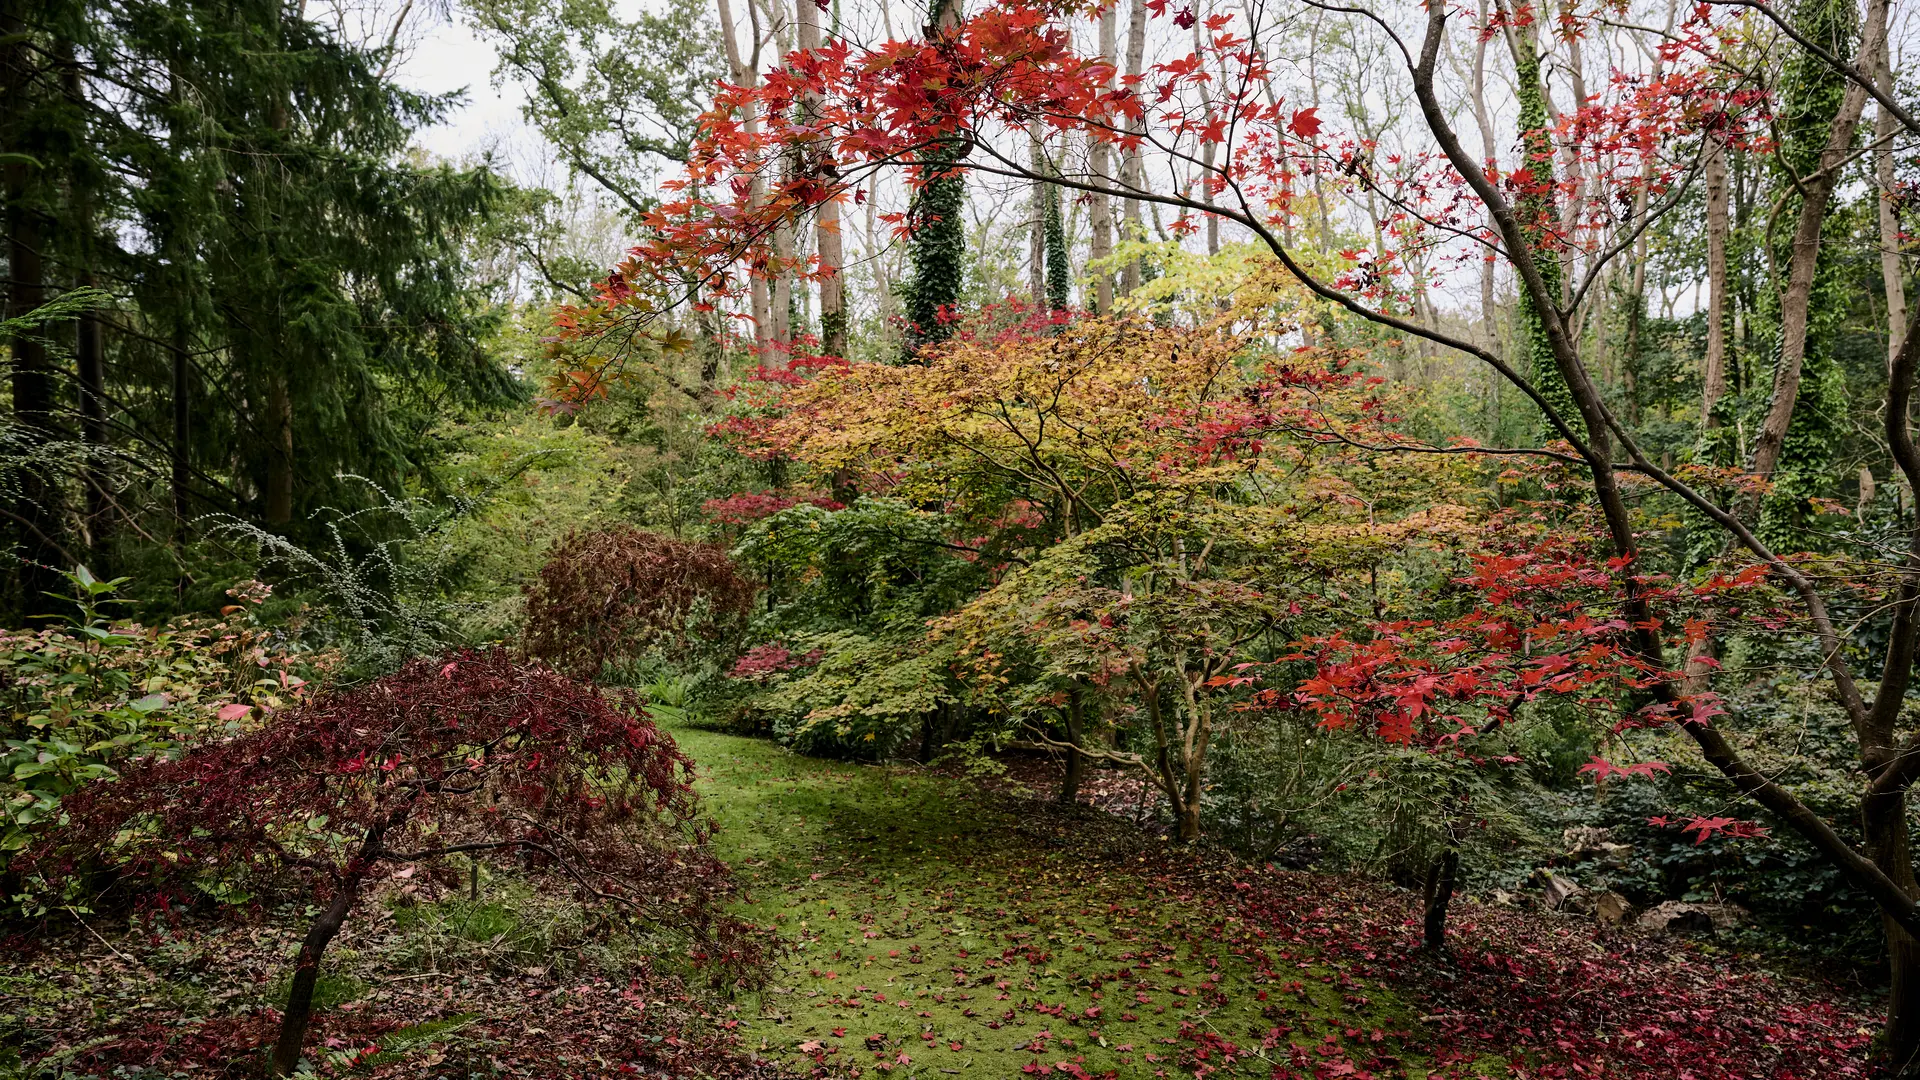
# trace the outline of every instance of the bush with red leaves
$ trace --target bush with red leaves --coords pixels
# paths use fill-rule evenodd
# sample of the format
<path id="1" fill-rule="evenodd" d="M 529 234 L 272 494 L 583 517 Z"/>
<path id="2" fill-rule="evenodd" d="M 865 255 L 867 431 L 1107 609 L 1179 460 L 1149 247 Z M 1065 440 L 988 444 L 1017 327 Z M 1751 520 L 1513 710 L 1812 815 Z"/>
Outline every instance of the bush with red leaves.
<path id="1" fill-rule="evenodd" d="M 192 748 L 176 760 L 153 760 L 125 769 L 117 781 L 91 785 L 65 800 L 66 824 L 23 854 L 13 868 L 57 884 L 108 868 L 122 887 L 159 892 L 216 884 L 304 884 L 321 911 L 302 943 L 274 1058 L 277 1069 L 289 1073 L 299 1060 L 321 957 L 364 891 L 384 867 L 453 857 L 506 859 L 562 882 L 588 900 L 683 941 L 690 957 L 722 979 L 756 980 L 766 954 L 753 927 L 725 915 L 721 905 L 733 890 L 728 868 L 706 849 L 707 828 L 697 817 L 691 762 L 648 718 L 631 695 L 618 700 L 543 667 L 518 663 L 502 651 L 465 652 L 439 660 L 417 659 L 395 674 L 358 689 L 329 694 L 249 735 Z"/>
<path id="2" fill-rule="evenodd" d="M 675 539 L 625 526 L 593 531 L 574 531 L 560 541 L 526 593 L 526 626 L 523 647 L 527 653 L 581 679 L 597 679 L 608 665 L 634 660 L 657 646 L 685 651 L 695 639 L 720 640 L 745 621 L 756 587 L 738 573 L 724 551 L 714 545 Z"/>
<path id="3" fill-rule="evenodd" d="M 712 521 L 725 525 L 747 525 L 797 505 L 808 504 L 830 511 L 845 509 L 845 504 L 826 495 L 818 494 L 785 495 L 772 493 L 754 493 L 742 492 L 720 499 L 709 499 L 702 504 L 702 510 Z"/>

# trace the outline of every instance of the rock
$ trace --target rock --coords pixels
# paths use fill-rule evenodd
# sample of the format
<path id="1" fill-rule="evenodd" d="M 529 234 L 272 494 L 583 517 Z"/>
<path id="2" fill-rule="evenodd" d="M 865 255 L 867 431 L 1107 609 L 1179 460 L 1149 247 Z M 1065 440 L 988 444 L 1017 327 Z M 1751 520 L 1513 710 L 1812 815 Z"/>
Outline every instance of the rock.
<path id="1" fill-rule="evenodd" d="M 1569 827 L 1563 831 L 1563 846 L 1572 854 L 1582 849 L 1612 842 L 1612 830 L 1608 828 L 1585 826 Z"/>
<path id="2" fill-rule="evenodd" d="M 1594 909 L 1596 921 L 1603 926 L 1612 927 L 1623 926 L 1631 921 L 1634 912 L 1632 903 L 1618 892 L 1609 890 L 1597 894 L 1594 899 Z"/>
<path id="3" fill-rule="evenodd" d="M 1569 860 L 1577 862 L 1595 859 L 1610 867 L 1623 867 L 1634 850 L 1632 845 L 1613 842 L 1611 829 L 1581 826 L 1566 829 L 1563 833 L 1563 841 Z"/>
<path id="4" fill-rule="evenodd" d="M 1738 905 L 1722 903 L 1696 903 L 1680 901 L 1666 901 L 1649 909 L 1638 918 L 1636 925 L 1643 929 L 1674 934 L 1703 935 L 1710 936 L 1745 922 L 1749 914 Z"/>
<path id="5" fill-rule="evenodd" d="M 1495 889 L 1490 896 L 1490 902 L 1497 905 L 1509 907 L 1524 907 L 1521 897 L 1505 890 Z"/>
<path id="6" fill-rule="evenodd" d="M 1588 893 L 1573 878 L 1562 875 L 1550 875 L 1547 880 L 1545 888 L 1547 908 L 1558 911 L 1579 912 L 1590 909 L 1591 899 Z"/>
<path id="7" fill-rule="evenodd" d="M 1603 866 L 1616 869 L 1624 867 L 1633 854 L 1634 848 L 1631 844 L 1605 843 L 1598 846 L 1597 851 L 1598 857 Z"/>

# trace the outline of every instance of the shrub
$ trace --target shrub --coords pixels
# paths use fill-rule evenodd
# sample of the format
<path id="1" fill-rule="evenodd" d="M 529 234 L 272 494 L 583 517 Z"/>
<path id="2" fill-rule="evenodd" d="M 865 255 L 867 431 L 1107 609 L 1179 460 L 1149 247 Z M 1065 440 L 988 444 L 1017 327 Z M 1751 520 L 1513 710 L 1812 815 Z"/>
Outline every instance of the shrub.
<path id="1" fill-rule="evenodd" d="M 107 613 L 125 579 L 100 581 L 82 566 L 66 576 L 75 590 L 75 612 L 65 617 L 65 627 L 0 632 L 0 708 L 7 717 L 0 742 L 0 852 L 16 851 L 29 843 L 37 826 L 55 817 L 61 799 L 88 782 L 113 777 L 117 763 L 140 757 L 171 754 L 184 744 L 214 733 L 232 734 L 255 724 L 261 715 L 304 700 L 312 677 L 333 667 L 337 656 L 303 652 L 283 635 L 259 626 L 253 612 L 271 590 L 255 581 L 227 590 L 233 600 L 218 618 L 185 617 L 158 628 L 114 620 Z"/>
<path id="2" fill-rule="evenodd" d="M 751 608 L 755 586 L 739 574 L 725 552 L 713 545 L 676 539 L 625 526 L 572 533 L 561 540 L 527 591 L 525 653 L 581 679 L 598 679 L 608 666 L 634 662 L 656 650 L 683 659 L 701 642 L 719 642 L 743 624 Z"/>
<path id="3" fill-rule="evenodd" d="M 725 915 L 719 904 L 730 892 L 728 869 L 704 847 L 708 829 L 697 819 L 691 761 L 651 723 L 631 695 L 617 701 L 541 666 L 518 664 L 502 651 L 463 652 L 441 660 L 416 659 L 389 677 L 348 692 L 329 694 L 249 735 L 198 745 L 176 760 L 153 760 L 125 770 L 118 781 L 86 787 L 66 801 L 67 824 L 24 854 L 16 867 L 58 884 L 105 865 L 127 887 L 164 893 L 187 885 L 233 896 L 237 888 L 291 881 L 304 887 L 317 914 L 299 949 L 273 1062 L 278 1072 L 291 1073 L 300 1057 L 323 954 L 366 889 L 390 866 L 446 859 L 508 859 L 569 884 L 583 899 L 684 939 L 690 957 L 722 978 L 756 978 L 764 957 L 751 927 Z"/>

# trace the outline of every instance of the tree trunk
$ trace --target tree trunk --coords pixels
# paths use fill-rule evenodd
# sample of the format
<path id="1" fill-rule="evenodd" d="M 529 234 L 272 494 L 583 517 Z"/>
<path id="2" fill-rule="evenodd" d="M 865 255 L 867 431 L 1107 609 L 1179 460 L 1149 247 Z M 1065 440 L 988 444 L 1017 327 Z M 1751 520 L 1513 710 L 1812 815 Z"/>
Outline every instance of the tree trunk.
<path id="1" fill-rule="evenodd" d="M 1436 952 L 1444 951 L 1447 914 L 1456 887 L 1459 857 L 1457 849 L 1449 847 L 1430 865 L 1426 877 L 1423 898 L 1423 915 L 1424 941 L 1427 948 Z"/>
<path id="2" fill-rule="evenodd" d="M 30 614 L 43 602 L 42 593 L 59 587 L 55 565 L 65 562 L 60 543 L 59 485 L 47 462 L 33 459 L 34 452 L 55 437 L 54 411 L 56 386 L 42 339 L 48 328 L 40 325 L 10 339 L 12 410 L 26 460 L 13 473 L 15 500 L 10 508 L 22 558 L 19 601 Z M 5 314 L 14 319 L 26 317 L 45 303 L 45 213 L 36 203 L 44 188 L 37 178 L 37 165 L 46 152 L 35 145 L 0 146 L 11 154 L 0 168 L 0 186 L 4 186 L 8 260 Z M 0 20 L 0 108 L 10 113 L 29 111 L 39 74 L 39 59 L 16 8 L 6 8 Z M 13 127 L 25 126 L 25 119 L 17 119 Z"/>
<path id="3" fill-rule="evenodd" d="M 756 359 L 761 364 L 772 363 L 773 322 L 772 307 L 765 265 L 749 268 L 749 307 L 754 329 Z M 757 85 L 760 42 L 755 40 L 751 55 L 743 55 L 739 47 L 730 0 L 716 0 L 723 46 L 734 83 L 749 89 Z M 756 208 L 765 197 L 765 180 L 757 174 L 750 179 L 749 206 Z M 757 112 L 750 112 L 743 119 L 743 131 L 750 141 L 759 133 L 760 126 Z"/>
<path id="4" fill-rule="evenodd" d="M 283 525 L 291 521 L 293 514 L 294 468 L 293 413 L 288 373 L 284 369 L 273 372 L 269 377 L 267 420 L 269 440 L 266 493 L 266 519 L 269 524 Z M 176 401 L 176 423 L 181 415 L 182 402 Z"/>
<path id="5" fill-rule="evenodd" d="M 1184 769 L 1185 790 L 1182 797 L 1180 824 L 1180 838 L 1187 843 L 1197 840 L 1201 837 L 1201 816 L 1204 788 L 1205 764 L 1210 741 L 1210 717 L 1190 703 L 1188 737 L 1183 747 L 1182 762 Z"/>
<path id="6" fill-rule="evenodd" d="M 291 1075 L 296 1069 L 312 1014 L 314 993 L 325 951 L 342 926 L 358 897 L 367 870 L 380 852 L 384 833 L 405 817 L 403 811 L 387 821 L 369 828 L 360 850 L 339 883 L 338 891 L 310 928 L 300 947 L 272 1059 L 273 1071 L 279 1075 Z"/>
<path id="7" fill-rule="evenodd" d="M 1183 799 L 1177 807 L 1178 839 L 1183 843 L 1191 843 L 1198 840 L 1202 835 L 1201 820 L 1201 808 L 1197 799 L 1188 800 Z"/>
<path id="8" fill-rule="evenodd" d="M 1050 186 L 1044 179 L 1036 179 L 1030 182 L 1030 223 L 1028 251 L 1028 270 L 1030 299 L 1036 311 L 1044 311 L 1048 308 L 1046 255 L 1048 220 L 1048 195 Z M 1029 153 L 1029 165 L 1036 178 L 1047 175 L 1040 125 L 1036 120 L 1028 125 Z"/>
<path id="9" fill-rule="evenodd" d="M 105 363 L 101 322 L 95 310 L 88 308 L 77 320 L 75 344 L 75 369 L 82 437 L 86 453 L 80 476 L 83 488 L 85 541 L 97 572 L 110 526 L 110 503 L 105 466 L 107 449 L 105 382 Z M 69 175 L 72 224 L 79 267 L 75 276 L 75 287 L 86 288 L 98 285 L 94 266 L 98 255 L 91 190 L 76 170 Z M 63 68 L 63 89 L 70 103 L 83 111 L 88 107 L 81 69 L 71 42 L 62 41 L 55 49 Z"/>
<path id="10" fill-rule="evenodd" d="M 184 538 L 190 511 L 189 499 L 191 399 L 191 368 L 188 337 L 183 314 L 175 330 L 171 344 L 172 382 L 172 436 L 170 449 L 171 489 L 176 534 Z M 291 517 L 290 493 L 287 514 Z"/>
<path id="11" fill-rule="evenodd" d="M 1626 418 L 1629 424 L 1639 424 L 1641 406 L 1638 382 L 1642 365 L 1643 333 L 1646 314 L 1646 267 L 1652 230 L 1644 226 L 1650 203 L 1650 193 L 1654 176 L 1654 161 L 1650 154 L 1643 162 L 1640 174 L 1640 187 L 1635 197 L 1632 224 L 1642 229 L 1634 244 L 1626 346 L 1621 365 L 1621 382 L 1625 404 Z M 1656 84 L 1663 78 L 1665 53 L 1656 51 L 1650 78 Z M 1604 319 L 1599 322 L 1599 337 L 1604 341 L 1606 328 Z M 1667 24 L 1671 28 L 1673 11 L 1670 6 Z M 1579 42 L 1569 43 L 1578 56 Z M 1578 101 L 1586 101 L 1582 87 Z"/>
<path id="12" fill-rule="evenodd" d="M 1874 169 L 1882 277 L 1886 293 L 1889 331 L 1889 361 L 1901 350 L 1907 321 L 1900 227 L 1893 200 L 1896 194 L 1894 173 L 1895 137 L 1899 129 L 1898 121 L 1884 106 L 1876 110 Z M 1890 43 L 1884 25 L 1868 29 L 1881 41 L 1873 74 L 1877 87 L 1891 98 L 1895 88 L 1890 62 Z M 1869 18 L 1877 17 L 1884 22 L 1888 15 L 1885 7 L 1869 6 Z"/>
<path id="13" fill-rule="evenodd" d="M 1083 704 L 1080 689 L 1076 688 L 1069 693 L 1065 717 L 1069 747 L 1066 752 L 1065 773 L 1057 801 L 1062 805 L 1069 806 L 1076 804 L 1084 773 L 1085 757 L 1080 751 L 1083 735 Z"/>
<path id="14" fill-rule="evenodd" d="M 1216 171 L 1215 161 L 1216 143 L 1208 139 L 1201 147 L 1201 190 L 1198 197 L 1203 201 L 1210 201 L 1214 195 L 1205 186 L 1213 177 Z M 1210 257 L 1218 254 L 1220 249 L 1219 216 L 1209 213 L 1206 217 L 1206 232 L 1207 252 Z M 1206 121 L 1210 126 L 1215 120 L 1210 81 L 1202 81 L 1200 85 L 1201 98 Z M 1196 19 L 1191 29 L 1193 56 L 1206 56 L 1201 20 Z"/>
<path id="15" fill-rule="evenodd" d="M 1787 284 L 1780 297 L 1779 346 L 1769 407 L 1755 444 L 1753 468 L 1761 476 L 1770 476 L 1778 465 L 1797 401 L 1805 359 L 1812 300 L 1825 223 L 1833 192 L 1841 179 L 1842 166 L 1851 152 L 1867 95 L 1861 86 L 1849 82 L 1812 176 L 1797 178 L 1801 202 L 1791 243 Z M 1860 50 L 1867 67 L 1878 54 L 1873 9 L 1884 8 L 1885 0 L 1869 2 L 1868 28 Z"/>
<path id="16" fill-rule="evenodd" d="M 1730 233 L 1728 202 L 1727 148 L 1724 140 L 1709 137 L 1704 169 L 1707 227 L 1707 269 L 1709 293 L 1705 366 L 1702 394 L 1701 423 L 1706 428 L 1717 427 L 1715 408 L 1726 391 L 1726 327 L 1729 283 L 1727 250 Z"/>
<path id="17" fill-rule="evenodd" d="M 1891 918 L 1883 915 L 1890 974 L 1884 1048 L 1896 1067 L 1895 1074 L 1904 1076 L 1920 1054 L 1920 941 Z M 1920 883 L 1916 882 L 1907 818 L 1905 791 L 1899 790 L 1879 795 L 1871 795 L 1862 802 L 1862 823 L 1867 855 L 1909 896 L 1920 900 Z"/>
<path id="18" fill-rule="evenodd" d="M 1131 0 L 1129 8 L 1129 24 L 1125 71 L 1130 78 L 1129 85 L 1136 85 L 1142 72 L 1147 26 L 1147 11 L 1144 0 Z M 1123 188 L 1130 192 L 1144 190 L 1144 168 L 1139 147 L 1122 151 L 1121 178 Z M 1121 239 L 1126 242 L 1142 241 L 1145 236 L 1140 200 L 1126 197 L 1123 204 L 1125 234 Z M 1139 287 L 1143 279 L 1141 259 L 1129 259 L 1120 272 L 1120 291 L 1124 296 Z M 1144 134 L 1144 117 L 1130 123 L 1130 129 Z"/>
<path id="19" fill-rule="evenodd" d="M 89 310 L 81 315 L 77 328 L 76 349 L 76 367 L 82 434 L 88 455 L 83 471 L 87 540 L 97 564 L 112 529 L 111 502 L 106 473 L 107 433 L 105 405 L 105 360 L 101 321 L 96 312 Z M 78 285 L 94 286 L 95 280 L 90 270 L 82 274 Z"/>
<path id="20" fill-rule="evenodd" d="M 815 247 L 822 276 L 819 283 L 821 349 L 826 355 L 845 356 L 847 349 L 847 318 L 845 309 L 843 268 L 844 256 L 839 203 L 830 199 L 820 205 L 816 216 Z M 811 52 L 822 47 L 819 7 L 810 0 L 801 0 L 796 4 L 798 49 Z M 820 95 L 809 90 L 803 99 L 810 118 L 817 118 L 820 110 Z M 818 140 L 812 152 L 824 163 L 830 163 L 832 147 L 829 140 Z"/>
<path id="21" fill-rule="evenodd" d="M 1094 311 L 1103 315 L 1111 313 L 1114 294 L 1112 268 L 1105 263 L 1112 255 L 1112 232 L 1113 222 L 1110 197 L 1107 193 L 1111 180 L 1111 147 L 1096 134 L 1090 137 L 1089 163 L 1092 184 L 1098 189 L 1088 198 L 1091 218 L 1090 260 L 1094 277 Z M 1116 49 L 1117 7 L 1109 6 L 1099 17 L 1099 50 L 1101 58 L 1112 63 Z M 1107 90 L 1112 90 L 1112 79 L 1105 84 Z"/>
<path id="22" fill-rule="evenodd" d="M 794 281 L 795 237 L 792 225 L 779 225 L 772 230 L 772 242 L 774 267 L 771 288 L 771 339 L 776 351 L 789 344 L 793 336 L 792 318 L 794 303 Z"/>

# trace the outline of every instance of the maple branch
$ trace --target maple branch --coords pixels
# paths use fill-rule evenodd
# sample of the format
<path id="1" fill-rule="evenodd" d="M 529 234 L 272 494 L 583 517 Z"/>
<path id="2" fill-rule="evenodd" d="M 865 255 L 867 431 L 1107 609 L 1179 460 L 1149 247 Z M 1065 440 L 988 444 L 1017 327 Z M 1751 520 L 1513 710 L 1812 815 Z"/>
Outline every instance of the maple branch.
<path id="1" fill-rule="evenodd" d="M 1040 742 L 1050 748 L 1076 751 L 1082 755 L 1096 760 L 1137 767 L 1151 774 L 1153 770 L 1145 758 L 1136 753 L 1089 747 L 1054 739 L 1041 727 L 1029 719 L 1023 719 L 1022 726 Z"/>
<path id="2" fill-rule="evenodd" d="M 1703 171 L 1708 152 L 1703 141 L 1702 152 L 1695 157 L 1687 173 L 1673 188 L 1673 194 L 1661 206 L 1650 208 L 1639 216 L 1639 220 L 1620 241 L 1591 259 L 1583 281 L 1572 293 L 1567 307 L 1567 311 L 1577 311 L 1589 291 L 1601 278 L 1600 271 L 1614 259 L 1633 247 L 1654 221 L 1661 219 L 1678 206 L 1690 190 L 1693 179 Z"/>
<path id="3" fill-rule="evenodd" d="M 1699 746 L 1704 757 L 1734 784 L 1740 791 L 1759 802 L 1835 862 L 1850 880 L 1870 895 L 1888 916 L 1915 936 L 1920 936 L 1920 907 L 1888 875 L 1839 835 L 1826 820 L 1809 808 L 1805 803 L 1743 760 L 1720 731 L 1701 720 L 1689 720 L 1681 725 Z"/>
<path id="4" fill-rule="evenodd" d="M 1911 132 L 1920 136 L 1920 121 L 1907 111 L 1888 93 L 1879 87 L 1876 80 L 1862 72 L 1853 64 L 1839 57 L 1807 37 L 1765 3 L 1760 0 L 1707 0 L 1713 5 L 1747 8 L 1758 11 L 1799 46 L 1860 87 L 1894 118 Z"/>

